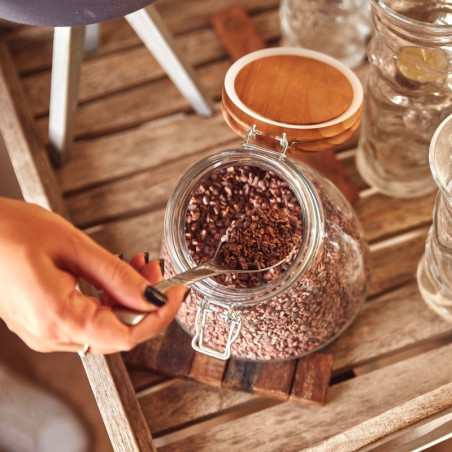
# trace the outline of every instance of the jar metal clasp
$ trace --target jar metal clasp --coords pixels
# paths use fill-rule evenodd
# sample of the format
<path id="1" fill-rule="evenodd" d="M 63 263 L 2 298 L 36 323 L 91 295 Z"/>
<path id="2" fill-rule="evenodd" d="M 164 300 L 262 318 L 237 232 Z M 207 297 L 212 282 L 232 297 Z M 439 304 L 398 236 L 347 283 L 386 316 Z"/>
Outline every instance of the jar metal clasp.
<path id="1" fill-rule="evenodd" d="M 232 344 L 237 338 L 240 332 L 242 325 L 241 313 L 229 304 L 216 301 L 203 300 L 197 311 L 195 326 L 195 335 L 192 341 L 192 347 L 197 351 L 219 359 L 226 360 L 230 358 Z M 212 313 L 220 313 L 219 316 L 223 318 L 226 324 L 230 323 L 229 331 L 224 351 L 218 351 L 209 347 L 204 344 L 204 333 L 208 320 L 208 316 Z"/>
<path id="2" fill-rule="evenodd" d="M 244 140 L 241 145 L 245 149 L 254 149 L 268 151 L 269 149 L 250 143 L 251 139 L 255 140 L 255 137 L 260 135 L 262 133 L 257 129 L 255 124 L 253 124 L 246 134 Z M 281 136 L 276 136 L 275 139 L 280 143 L 281 149 L 281 155 L 283 159 L 285 157 L 286 153 L 290 146 L 290 143 L 288 142 L 286 133 L 282 133 Z"/>

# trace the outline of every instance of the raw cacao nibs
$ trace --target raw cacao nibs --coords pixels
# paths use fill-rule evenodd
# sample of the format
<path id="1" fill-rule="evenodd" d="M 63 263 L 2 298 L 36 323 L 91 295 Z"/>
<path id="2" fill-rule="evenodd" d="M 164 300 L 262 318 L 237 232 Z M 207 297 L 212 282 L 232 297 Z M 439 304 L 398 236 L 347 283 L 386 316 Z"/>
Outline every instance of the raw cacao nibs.
<path id="1" fill-rule="evenodd" d="M 185 223 L 185 236 L 188 249 L 194 261 L 198 264 L 213 257 L 222 238 L 234 222 L 242 222 L 245 217 L 246 229 L 255 228 L 253 238 L 261 237 L 252 244 L 250 235 L 246 246 L 239 251 L 237 246 L 243 246 L 245 238 L 235 237 L 231 244 L 237 247 L 233 253 L 229 247 L 230 258 L 241 258 L 237 265 L 243 268 L 249 265 L 264 268 L 287 257 L 291 250 L 300 246 L 302 238 L 302 213 L 300 205 L 295 195 L 287 183 L 269 171 L 257 167 L 243 166 L 233 166 L 214 171 L 193 193 L 187 209 Z M 290 258 L 284 264 L 268 271 L 250 274 L 230 274 L 217 276 L 215 281 L 228 287 L 245 288 L 255 287 L 276 278 L 290 266 Z M 250 218 L 258 211 L 269 218 L 262 220 L 270 229 L 261 233 L 256 221 Z M 271 225 L 278 221 L 281 226 L 281 236 L 276 235 L 276 226 L 273 226 L 275 237 L 269 237 Z M 252 257 L 243 254 L 253 253 Z M 283 230 L 289 228 L 290 232 Z"/>
<path id="2" fill-rule="evenodd" d="M 254 360 L 279 360 L 302 356 L 325 344 L 342 331 L 355 316 L 365 297 L 369 273 L 367 264 L 368 249 L 359 226 L 351 209 L 331 187 L 331 183 L 304 168 L 304 175 L 313 186 L 320 200 L 325 220 L 321 245 L 311 263 L 302 276 L 287 290 L 268 300 L 239 307 L 242 320 L 241 332 L 231 348 L 233 357 Z M 301 241 L 302 213 L 297 199 L 286 183 L 271 173 L 258 168 L 241 166 L 214 171 L 199 187 L 193 195 L 187 211 L 185 224 L 186 242 L 195 263 L 211 258 L 228 226 L 244 212 L 243 206 L 248 206 L 248 212 L 260 208 L 276 208 L 297 223 Z M 204 344 L 223 352 L 231 327 L 230 322 L 226 322 L 222 312 L 211 312 L 204 333 Z M 199 307 L 206 298 L 196 290 L 192 290 L 189 297 L 183 302 L 177 316 L 178 320 L 189 333 L 194 336 Z M 267 272 L 233 275 L 222 275 L 222 279 L 217 281 L 233 289 L 250 287 L 261 284 L 279 275 L 272 270 Z M 163 250 L 166 264 L 165 277 L 172 276 L 176 273 L 164 243 Z M 290 264 L 283 264 L 280 272 L 288 268 Z"/>
<path id="3" fill-rule="evenodd" d="M 285 212 L 271 208 L 258 208 L 254 210 L 246 211 L 243 216 L 233 223 L 222 238 L 223 243 L 219 250 L 219 257 L 224 267 L 239 270 L 259 270 L 273 266 L 291 257 L 294 251 L 299 247 L 300 241 L 298 222 L 294 219 L 289 218 Z"/>

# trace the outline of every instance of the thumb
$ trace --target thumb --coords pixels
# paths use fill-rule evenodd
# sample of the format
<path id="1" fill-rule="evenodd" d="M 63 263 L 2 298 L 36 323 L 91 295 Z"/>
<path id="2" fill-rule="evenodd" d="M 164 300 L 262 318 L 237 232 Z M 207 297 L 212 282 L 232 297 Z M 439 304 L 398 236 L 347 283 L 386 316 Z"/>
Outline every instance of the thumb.
<path id="1" fill-rule="evenodd" d="M 150 286 L 162 280 L 161 273 L 157 270 L 148 281 L 129 265 L 97 244 L 79 230 L 79 236 L 76 246 L 64 252 L 63 258 L 68 269 L 75 275 L 83 278 L 97 288 L 103 290 L 115 303 L 140 311 L 152 311 L 164 305 L 167 301 L 167 296 Z"/>

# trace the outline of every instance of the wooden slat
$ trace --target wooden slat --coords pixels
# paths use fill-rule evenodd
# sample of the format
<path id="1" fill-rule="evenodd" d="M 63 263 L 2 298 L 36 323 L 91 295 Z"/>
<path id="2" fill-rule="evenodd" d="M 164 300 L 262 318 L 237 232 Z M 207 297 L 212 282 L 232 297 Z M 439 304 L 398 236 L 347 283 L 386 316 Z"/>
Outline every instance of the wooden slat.
<path id="1" fill-rule="evenodd" d="M 74 147 L 74 158 L 58 172 L 59 180 L 64 191 L 78 190 L 92 184 L 99 184 L 114 178 L 123 177 L 144 171 L 149 168 L 156 168 L 161 165 L 235 139 L 236 135 L 223 123 L 222 116 L 218 113 L 211 118 L 202 118 L 193 115 L 187 116 L 178 116 L 167 122 L 145 125 L 137 129 L 83 143 L 77 143 Z"/>
<path id="2" fill-rule="evenodd" d="M 196 353 L 191 346 L 191 337 L 185 333 L 175 320 L 167 330 L 148 341 L 136 347 L 132 351 L 122 354 L 128 365 L 139 365 L 164 375 L 173 376 L 188 377 L 219 387 L 223 387 L 261 395 L 266 397 L 283 400 L 288 399 L 290 394 L 294 400 L 318 404 L 324 404 L 331 374 L 332 354 L 332 347 L 328 348 L 299 360 L 290 360 L 279 362 L 255 362 L 230 359 L 227 362 Z"/>
<path id="3" fill-rule="evenodd" d="M 299 360 L 287 360 L 289 361 L 273 362 L 262 362 L 259 366 L 259 371 L 253 383 L 253 394 L 284 400 L 287 399 L 293 388 L 294 373 Z M 322 374 L 330 376 L 331 372 L 331 368 L 325 370 L 321 368 Z M 312 394 L 306 394 L 306 391 L 302 391 L 307 395 L 306 400 L 313 401 L 315 396 Z M 328 388 L 328 382 L 327 380 L 324 390 Z M 322 397 L 321 404 L 326 400 Z M 314 371 L 316 373 L 320 370 L 316 368 Z M 298 385 L 294 384 L 294 385 L 298 390 Z"/>
<path id="4" fill-rule="evenodd" d="M 66 209 L 61 198 L 61 192 L 50 164 L 45 150 L 37 138 L 32 118 L 15 69 L 12 63 L 8 48 L 0 42 L 0 132 L 3 139 L 23 195 L 26 201 L 35 203 L 66 216 Z"/>
<path id="5" fill-rule="evenodd" d="M 127 366 L 127 371 L 130 379 L 134 388 L 135 392 L 139 392 L 153 386 L 168 380 L 168 377 L 162 375 L 157 373 L 150 372 L 149 370 L 142 367 L 132 366 Z"/>
<path id="6" fill-rule="evenodd" d="M 394 352 L 403 350 L 417 344 L 421 344 L 441 337 L 452 336 L 452 326 L 428 308 L 418 292 L 417 284 L 414 280 L 412 283 L 399 289 L 376 298 L 366 303 L 354 322 L 349 328 L 339 339 L 336 346 L 335 359 L 333 366 L 334 370 L 345 369 L 357 366 Z"/>
<path id="7" fill-rule="evenodd" d="M 165 331 L 155 337 L 151 340 L 141 344 L 134 349 L 124 355 L 127 363 L 138 364 L 146 367 L 155 371 L 160 371 L 162 374 L 172 376 L 185 376 L 189 373 L 194 353 L 189 337 L 174 320 Z"/>
<path id="8" fill-rule="evenodd" d="M 199 420 L 250 401 L 254 400 L 255 396 L 243 392 L 224 389 L 220 389 L 189 380 L 177 380 L 174 385 L 170 385 L 157 392 L 152 392 L 139 399 L 145 418 L 149 420 L 149 426 L 153 435 L 158 435 L 160 432 L 168 430 L 179 425 Z"/>
<path id="9" fill-rule="evenodd" d="M 79 105 L 76 116 L 75 137 L 77 139 L 97 136 L 137 126 L 151 120 L 177 113 L 191 111 L 191 106 L 169 79 L 165 78 L 154 82 L 138 86 L 124 92 L 116 93 L 104 99 L 100 99 L 86 104 Z M 202 84 L 211 98 L 218 100 L 220 96 L 224 77 L 229 66 L 228 62 L 218 62 L 196 71 Z M 45 138 L 45 131 L 47 127 L 48 119 L 44 118 L 37 121 L 40 136 Z"/>
<path id="10" fill-rule="evenodd" d="M 122 253 L 128 257 L 132 257 L 134 254 L 142 252 L 149 252 L 152 259 L 156 258 L 160 255 L 164 213 L 164 208 L 150 214 L 146 214 L 127 220 L 119 221 L 95 227 L 86 231 L 93 239 L 113 253 L 118 254 Z"/>
<path id="11" fill-rule="evenodd" d="M 336 385 L 330 389 L 328 404 L 321 408 L 303 406 L 288 402 L 276 406 L 214 428 L 167 445 L 162 437 L 157 443 L 163 452 L 186 450 L 211 451 L 232 451 L 235 445 L 240 445 L 240 450 L 249 450 L 272 451 L 276 450 L 297 451 L 310 447 L 328 438 L 340 440 L 344 432 L 349 435 L 349 440 L 362 438 L 366 430 L 356 427 L 367 421 L 367 432 L 383 423 L 388 423 L 393 431 L 400 429 L 422 417 L 448 408 L 452 406 L 452 385 L 449 380 L 452 370 L 452 361 L 448 358 L 452 352 L 452 344 L 443 347 Z M 391 410 L 399 405 L 407 403 L 412 407 L 408 414 L 416 410 L 418 414 L 398 419 Z M 366 437 L 366 442 L 374 440 L 372 434 Z M 382 431 L 377 429 L 377 434 Z"/>
<path id="12" fill-rule="evenodd" d="M 295 401 L 311 403 L 320 405 L 324 404 L 327 398 L 327 390 L 334 358 L 335 344 L 326 347 L 313 355 L 309 355 L 302 359 L 298 360 L 292 391 L 290 395 L 290 399 Z"/>
<path id="13" fill-rule="evenodd" d="M 436 192 L 419 198 L 411 199 L 392 198 L 382 194 L 376 193 L 372 190 L 372 194 L 368 196 L 364 196 L 361 192 L 361 199 L 354 206 L 364 227 L 367 240 L 374 241 L 405 231 L 422 224 L 430 223 L 431 221 L 434 203 L 436 196 Z"/>
<path id="14" fill-rule="evenodd" d="M 343 433 L 332 438 L 324 441 L 314 447 L 310 448 L 311 451 L 319 451 L 334 450 L 340 452 L 345 452 L 351 450 L 356 450 L 368 445 L 371 447 L 366 450 L 372 450 L 372 444 L 383 436 L 390 435 L 411 426 L 415 427 L 418 422 L 431 415 L 443 411 L 443 407 L 449 407 L 452 395 L 452 388 L 451 384 L 446 384 L 434 390 L 427 394 L 408 401 L 399 406 L 393 408 L 373 419 L 365 421 Z M 399 444 L 396 448 L 384 447 L 379 450 L 393 450 L 410 452 L 415 450 L 414 444 L 409 445 L 406 449 Z M 425 440 L 417 443 L 419 447 L 425 445 Z M 449 429 L 452 426 L 450 422 Z"/>
<path id="15" fill-rule="evenodd" d="M 232 6 L 234 7 L 222 9 L 211 16 L 211 22 L 214 29 L 224 47 L 233 61 L 253 51 L 265 48 L 266 44 L 262 35 L 257 32 L 251 19 L 244 9 L 236 6 Z"/>
<path id="16" fill-rule="evenodd" d="M 426 239 L 429 226 L 425 226 L 411 231 L 405 234 L 394 237 L 384 241 L 378 242 L 371 246 L 372 260 L 371 285 L 369 291 L 369 297 L 402 285 L 415 278 L 418 262 L 424 252 Z"/>
<path id="17" fill-rule="evenodd" d="M 257 378 L 259 367 L 255 362 L 231 359 L 230 358 L 223 381 L 223 384 L 226 388 L 237 389 L 248 392 L 252 392 L 255 379 Z"/>
<path id="18" fill-rule="evenodd" d="M 225 370 L 228 362 L 224 360 L 214 359 L 202 353 L 196 352 L 193 358 L 192 365 L 189 373 L 189 377 L 201 382 L 214 386 L 221 387 Z"/>

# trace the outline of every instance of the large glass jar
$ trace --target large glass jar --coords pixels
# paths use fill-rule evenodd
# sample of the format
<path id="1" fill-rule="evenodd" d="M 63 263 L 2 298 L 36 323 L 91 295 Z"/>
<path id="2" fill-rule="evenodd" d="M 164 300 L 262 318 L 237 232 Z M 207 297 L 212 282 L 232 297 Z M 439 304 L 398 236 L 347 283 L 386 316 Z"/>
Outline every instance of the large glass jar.
<path id="1" fill-rule="evenodd" d="M 451 88 L 452 66 L 452 9 L 449 2 L 437 1 L 421 2 L 417 0 L 371 0 L 372 14 L 375 31 L 368 48 L 370 66 L 366 88 L 366 97 L 357 156 L 357 166 L 362 176 L 370 185 L 391 196 L 400 197 L 416 197 L 432 191 L 436 188 L 430 172 L 428 160 L 429 143 L 435 130 L 443 119 L 452 112 L 452 92 Z"/>
<path id="2" fill-rule="evenodd" d="M 197 163 L 183 175 L 170 198 L 166 211 L 163 253 L 165 260 L 165 276 L 169 277 L 195 266 L 194 256 L 187 242 L 187 214 L 193 195 L 205 181 L 210 181 L 202 189 L 206 206 L 221 219 L 229 212 L 230 187 L 219 177 L 215 186 L 210 176 L 228 168 L 244 168 L 249 172 L 264 172 L 290 190 L 282 195 L 252 176 L 243 181 L 241 196 L 245 196 L 255 188 L 267 200 L 275 196 L 281 208 L 298 204 L 302 213 L 302 240 L 294 261 L 276 278 L 254 287 L 237 287 L 226 285 L 212 278 L 197 282 L 176 316 L 178 321 L 193 338 L 193 348 L 225 360 L 230 356 L 251 360 L 280 360 L 298 357 L 314 351 L 327 344 L 344 331 L 354 318 L 365 298 L 368 280 L 368 252 L 360 226 L 351 206 L 333 184 L 305 165 L 294 162 L 281 153 L 245 143 L 244 148 L 220 152 Z M 225 222 L 219 221 L 213 231 L 206 230 L 205 235 L 215 234 L 220 238 L 225 230 Z M 218 198 L 226 200 L 223 207 L 210 202 L 215 192 Z M 197 247 L 202 250 L 205 244 L 196 242 Z"/>
<path id="3" fill-rule="evenodd" d="M 332 56 L 353 69 L 365 60 L 367 42 L 370 32 L 370 9 L 369 0 L 282 0 L 280 5 L 281 41 L 282 46 L 299 47 L 316 50 Z"/>

